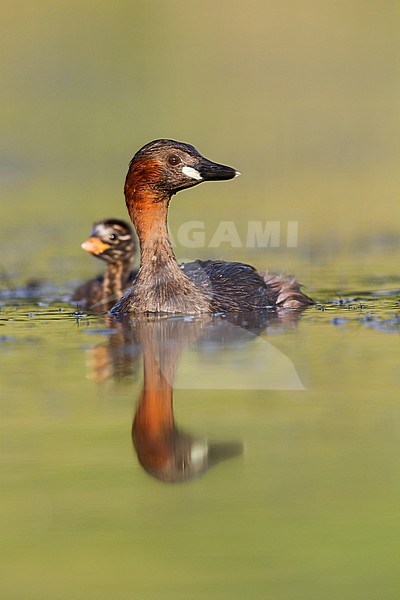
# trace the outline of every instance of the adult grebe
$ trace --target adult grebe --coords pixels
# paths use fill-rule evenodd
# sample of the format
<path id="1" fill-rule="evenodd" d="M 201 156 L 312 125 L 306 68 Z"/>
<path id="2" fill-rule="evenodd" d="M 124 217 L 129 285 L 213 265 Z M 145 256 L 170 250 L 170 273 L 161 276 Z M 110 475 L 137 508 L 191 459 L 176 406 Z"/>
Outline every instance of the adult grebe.
<path id="1" fill-rule="evenodd" d="M 211 161 L 205 158 L 191 145 L 166 139 L 160 139 L 149 143 L 139 150 L 130 163 L 124 189 L 127 208 L 139 238 L 141 254 L 140 267 L 135 281 L 112 310 L 112 314 L 168 313 L 193 314 L 212 312 L 251 311 L 277 307 L 278 291 L 274 285 L 269 286 L 252 266 L 235 262 L 213 261 L 196 261 L 178 266 L 168 235 L 167 222 L 168 207 L 172 196 L 179 191 L 199 184 L 204 181 L 228 180 L 240 175 L 235 169 Z M 312 301 L 300 292 L 302 299 L 301 306 L 310 305 Z M 299 297 L 297 281 L 294 288 L 295 296 Z M 282 283 L 287 285 L 290 280 L 283 278 Z"/>

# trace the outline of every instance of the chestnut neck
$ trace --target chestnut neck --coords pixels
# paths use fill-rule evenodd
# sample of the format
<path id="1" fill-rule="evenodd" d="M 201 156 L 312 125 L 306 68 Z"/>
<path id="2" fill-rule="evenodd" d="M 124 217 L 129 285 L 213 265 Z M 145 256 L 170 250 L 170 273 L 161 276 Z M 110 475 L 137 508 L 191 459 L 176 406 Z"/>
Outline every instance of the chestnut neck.
<path id="1" fill-rule="evenodd" d="M 153 167 L 151 161 L 147 161 L 146 168 L 136 169 L 134 173 L 128 173 L 125 185 L 125 198 L 128 211 L 138 236 L 140 245 L 140 269 L 139 273 L 144 271 L 167 266 L 172 276 L 176 278 L 178 274 L 183 275 L 176 260 L 169 237 L 167 224 L 168 208 L 172 193 L 157 187 L 157 183 L 154 179 L 153 169 L 157 170 L 157 166 Z"/>

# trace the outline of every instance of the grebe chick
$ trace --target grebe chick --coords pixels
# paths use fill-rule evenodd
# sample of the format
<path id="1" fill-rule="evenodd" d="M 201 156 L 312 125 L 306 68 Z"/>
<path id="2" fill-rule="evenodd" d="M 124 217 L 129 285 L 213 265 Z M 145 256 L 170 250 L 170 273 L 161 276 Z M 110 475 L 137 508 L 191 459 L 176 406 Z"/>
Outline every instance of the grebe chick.
<path id="1" fill-rule="evenodd" d="M 87 308 L 98 310 L 107 310 L 111 308 L 135 278 L 137 271 L 131 271 L 135 257 L 136 245 L 132 227 L 124 221 L 117 219 L 107 219 L 94 223 L 90 236 L 81 246 L 86 251 L 107 263 L 104 273 L 88 281 L 77 288 L 71 300 L 78 301 Z"/>
<path id="2" fill-rule="evenodd" d="M 197 261 L 178 266 L 168 235 L 167 216 L 170 198 L 180 190 L 192 187 L 204 181 L 229 180 L 241 174 L 233 168 L 212 162 L 204 157 L 191 145 L 166 139 L 160 139 L 149 143 L 137 152 L 129 166 L 124 189 L 127 208 L 139 238 L 141 254 L 140 267 L 135 281 L 112 310 L 112 314 L 168 313 L 191 314 L 261 310 L 276 307 L 276 291 L 270 287 L 253 267 L 242 263 L 218 261 Z"/>

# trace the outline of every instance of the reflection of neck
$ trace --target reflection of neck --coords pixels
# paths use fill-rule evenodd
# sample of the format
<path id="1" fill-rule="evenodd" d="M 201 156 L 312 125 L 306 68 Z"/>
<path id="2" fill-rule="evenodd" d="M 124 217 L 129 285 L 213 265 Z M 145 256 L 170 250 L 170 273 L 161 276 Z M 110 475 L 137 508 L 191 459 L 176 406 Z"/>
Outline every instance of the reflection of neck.
<path id="1" fill-rule="evenodd" d="M 143 388 L 135 414 L 132 430 L 132 437 L 141 462 L 148 468 L 160 468 L 169 460 L 171 453 L 171 445 L 176 430 L 173 412 L 173 379 L 178 357 L 181 351 L 181 345 L 176 353 L 172 346 L 171 353 L 166 354 L 162 339 L 156 338 L 160 330 L 150 324 L 144 324 L 145 326 L 142 330 L 143 336 L 141 340 L 143 348 L 144 374 Z"/>
<path id="2" fill-rule="evenodd" d="M 147 468 L 154 469 L 163 467 L 168 461 L 171 455 L 171 443 L 174 438 L 175 428 L 172 405 L 172 395 L 168 398 L 164 399 L 156 393 L 152 393 L 143 389 L 135 416 L 132 429 L 132 437 L 140 462 Z"/>
<path id="3" fill-rule="evenodd" d="M 135 326 L 138 340 L 143 350 L 144 381 L 132 427 L 132 440 L 140 462 L 144 468 L 158 478 L 173 481 L 182 480 L 188 477 L 192 471 L 188 469 L 184 477 L 183 466 L 189 464 L 187 459 L 191 451 L 191 438 L 178 430 L 175 424 L 173 412 L 173 381 L 180 354 L 187 343 L 195 341 L 201 333 L 202 325 L 209 322 L 210 317 L 206 316 L 200 321 L 184 321 L 173 319 L 137 320 Z"/>
<path id="4" fill-rule="evenodd" d="M 132 432 L 135 436 L 135 441 L 158 442 L 159 449 L 160 439 L 170 438 L 175 430 L 173 411 L 173 381 L 180 354 L 187 343 L 196 339 L 201 332 L 201 322 L 189 322 L 164 319 L 151 322 L 138 320 L 137 327 L 138 338 L 143 350 L 144 383 L 133 425 Z"/>
<path id="5" fill-rule="evenodd" d="M 165 436 L 166 432 L 174 428 L 173 405 L 173 390 L 172 383 L 168 382 L 162 373 L 155 361 L 150 363 L 145 360 L 144 369 L 144 384 L 134 422 L 134 430 L 137 432 L 146 433 L 145 437 L 150 440 L 158 440 Z"/>

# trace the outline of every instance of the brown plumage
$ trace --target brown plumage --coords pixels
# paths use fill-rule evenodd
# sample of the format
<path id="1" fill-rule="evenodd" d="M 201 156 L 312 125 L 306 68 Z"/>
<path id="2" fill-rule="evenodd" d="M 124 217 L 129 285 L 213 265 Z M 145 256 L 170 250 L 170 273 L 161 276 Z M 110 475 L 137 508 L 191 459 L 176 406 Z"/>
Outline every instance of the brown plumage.
<path id="1" fill-rule="evenodd" d="M 124 221 L 116 219 L 105 219 L 94 224 L 89 238 L 82 245 L 83 249 L 107 263 L 104 273 L 88 281 L 77 288 L 72 297 L 72 301 L 76 301 L 86 308 L 98 311 L 104 311 L 111 308 L 135 278 L 137 272 L 132 270 L 135 254 L 136 246 L 133 231 L 130 225 Z"/>
<path id="2" fill-rule="evenodd" d="M 301 286 L 295 277 L 285 275 L 281 273 L 271 273 L 267 272 L 264 276 L 264 280 L 272 295 L 273 301 L 277 308 L 285 308 L 298 309 L 315 304 L 315 303 L 312 299 L 302 292 Z"/>
<path id="3" fill-rule="evenodd" d="M 293 300 L 300 301 L 302 294 L 296 281 L 290 284 L 284 279 L 285 301 L 278 303 L 279 294 L 275 284 L 269 286 L 254 268 L 243 263 L 218 261 L 198 261 L 178 266 L 168 235 L 167 216 L 170 199 L 177 192 L 205 181 L 234 179 L 239 174 L 235 169 L 212 162 L 205 158 L 192 146 L 170 140 L 156 140 L 143 147 L 131 161 L 125 183 L 125 196 L 127 208 L 139 238 L 141 253 L 140 267 L 135 281 L 112 310 L 111 314 L 170 313 L 190 314 L 262 310 L 288 306 Z M 310 299 L 303 295 L 303 306 L 310 304 Z"/>

